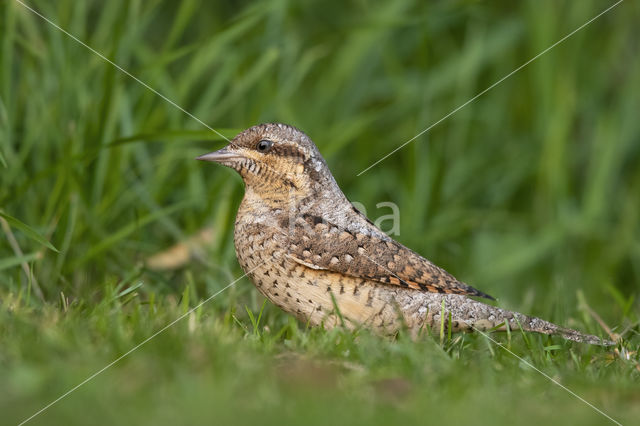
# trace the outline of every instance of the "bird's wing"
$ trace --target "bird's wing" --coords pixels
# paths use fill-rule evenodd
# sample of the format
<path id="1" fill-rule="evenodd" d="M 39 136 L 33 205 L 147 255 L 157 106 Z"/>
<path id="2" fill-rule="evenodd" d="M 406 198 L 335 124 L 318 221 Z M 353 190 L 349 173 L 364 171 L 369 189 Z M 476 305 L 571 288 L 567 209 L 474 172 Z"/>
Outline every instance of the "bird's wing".
<path id="1" fill-rule="evenodd" d="M 451 293 L 483 297 L 494 300 L 492 297 L 459 281 L 447 272 L 408 248 L 389 238 L 379 238 L 345 229 L 311 215 L 303 215 L 290 230 L 296 236 L 289 241 L 296 241 L 290 245 L 288 256 L 298 263 L 310 268 L 326 270 L 382 283 L 431 292 L 444 293 Z"/>

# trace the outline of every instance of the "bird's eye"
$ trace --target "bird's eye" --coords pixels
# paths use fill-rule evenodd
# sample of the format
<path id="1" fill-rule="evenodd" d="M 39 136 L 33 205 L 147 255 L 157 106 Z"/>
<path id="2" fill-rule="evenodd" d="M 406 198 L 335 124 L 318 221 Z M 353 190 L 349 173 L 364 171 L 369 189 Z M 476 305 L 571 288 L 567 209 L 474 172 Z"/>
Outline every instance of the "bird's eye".
<path id="1" fill-rule="evenodd" d="M 269 151 L 273 145 L 273 142 L 265 139 L 266 140 L 261 140 L 257 143 L 256 148 L 259 151 L 264 153 Z"/>

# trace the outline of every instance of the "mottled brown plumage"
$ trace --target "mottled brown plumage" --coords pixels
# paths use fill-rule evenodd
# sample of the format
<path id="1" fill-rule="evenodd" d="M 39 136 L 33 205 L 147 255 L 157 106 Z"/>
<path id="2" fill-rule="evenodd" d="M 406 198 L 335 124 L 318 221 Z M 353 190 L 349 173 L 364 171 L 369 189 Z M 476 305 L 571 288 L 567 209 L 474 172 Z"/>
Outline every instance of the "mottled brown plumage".
<path id="1" fill-rule="evenodd" d="M 261 293 L 278 306 L 312 325 L 332 326 L 341 323 L 350 328 L 365 326 L 384 333 L 394 333 L 404 325 L 415 331 L 431 326 L 439 327 L 443 306 L 451 321 L 444 324 L 455 330 L 520 328 L 547 334 L 559 334 L 571 340 L 601 343 L 600 339 L 558 326 L 536 318 L 500 309 L 471 299 L 466 296 L 491 297 L 459 281 L 447 272 L 389 237 L 352 206 L 339 188 L 315 144 L 300 130 L 282 124 L 263 124 L 249 129 L 236 136 L 226 148 L 198 158 L 220 163 L 236 170 L 243 178 L 247 189 L 236 218 L 234 239 L 238 260 Z"/>

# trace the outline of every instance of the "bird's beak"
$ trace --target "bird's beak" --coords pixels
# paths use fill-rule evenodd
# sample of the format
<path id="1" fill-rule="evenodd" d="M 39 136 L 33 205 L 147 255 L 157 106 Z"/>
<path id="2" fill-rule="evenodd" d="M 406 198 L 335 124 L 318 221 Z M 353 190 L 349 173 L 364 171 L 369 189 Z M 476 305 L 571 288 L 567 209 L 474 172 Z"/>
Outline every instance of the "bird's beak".
<path id="1" fill-rule="evenodd" d="M 221 163 L 228 161 L 242 158 L 243 157 L 239 154 L 230 150 L 226 147 L 216 151 L 202 155 L 196 158 L 196 160 L 209 161 Z"/>

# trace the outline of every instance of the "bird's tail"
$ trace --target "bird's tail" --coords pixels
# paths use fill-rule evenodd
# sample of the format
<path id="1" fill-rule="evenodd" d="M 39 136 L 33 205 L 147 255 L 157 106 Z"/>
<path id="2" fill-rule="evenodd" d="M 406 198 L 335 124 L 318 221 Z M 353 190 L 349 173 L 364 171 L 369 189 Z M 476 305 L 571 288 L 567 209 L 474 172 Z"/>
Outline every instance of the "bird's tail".
<path id="1" fill-rule="evenodd" d="M 440 297 L 432 297 L 428 304 L 429 309 L 423 324 L 437 330 L 441 329 L 441 319 L 444 314 L 444 323 L 442 329 L 447 330 L 450 326 L 452 331 L 476 331 L 483 332 L 496 330 L 501 331 L 506 331 L 507 327 L 515 332 L 519 330 L 560 336 L 568 340 L 598 345 L 614 345 L 615 342 L 577 331 L 534 317 L 488 305 L 459 295 L 447 294 Z"/>

